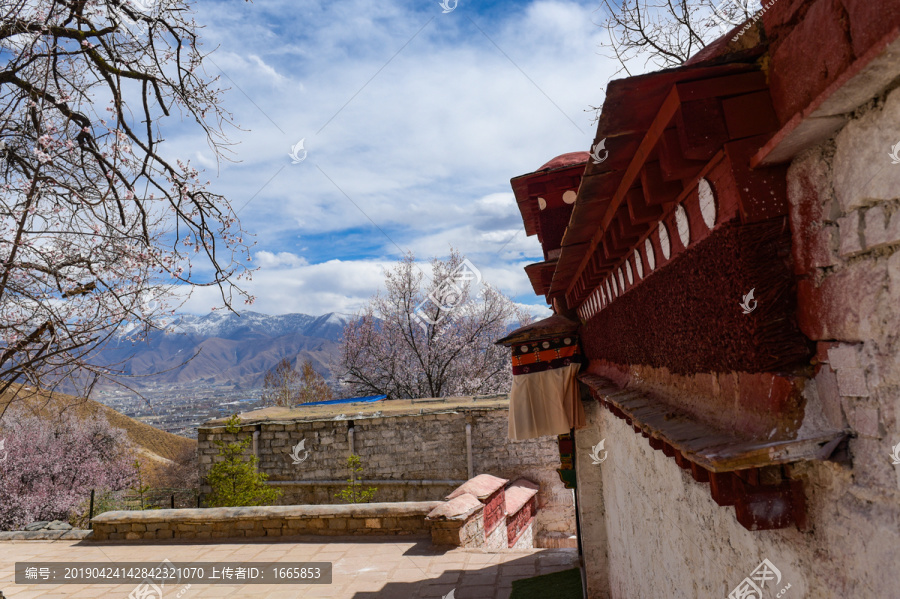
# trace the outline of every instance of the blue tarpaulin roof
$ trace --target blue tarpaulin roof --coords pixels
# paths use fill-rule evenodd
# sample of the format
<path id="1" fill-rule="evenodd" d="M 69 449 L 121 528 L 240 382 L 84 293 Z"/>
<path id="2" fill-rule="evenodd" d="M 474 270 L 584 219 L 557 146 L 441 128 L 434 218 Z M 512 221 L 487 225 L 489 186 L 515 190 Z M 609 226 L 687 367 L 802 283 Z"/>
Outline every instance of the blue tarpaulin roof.
<path id="1" fill-rule="evenodd" d="M 371 396 L 340 399 L 323 401 L 300 404 L 302 406 L 334 405 L 337 404 L 362 403 L 369 403 L 381 401 L 386 399 L 387 395 L 375 395 Z"/>

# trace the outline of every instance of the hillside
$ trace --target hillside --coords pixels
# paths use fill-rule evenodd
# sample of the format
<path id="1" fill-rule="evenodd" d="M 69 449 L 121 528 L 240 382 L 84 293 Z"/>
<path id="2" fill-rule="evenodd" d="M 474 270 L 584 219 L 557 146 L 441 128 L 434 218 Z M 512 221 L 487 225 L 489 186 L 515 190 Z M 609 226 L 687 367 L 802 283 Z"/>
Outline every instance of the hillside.
<path id="1" fill-rule="evenodd" d="M 84 419 L 94 417 L 99 413 L 104 415 L 113 427 L 124 429 L 128 437 L 142 453 L 153 459 L 173 460 L 186 449 L 196 447 L 196 441 L 188 438 L 168 433 L 132 419 L 110 408 L 90 399 L 81 399 L 61 393 L 32 392 L 28 397 L 15 400 L 17 404 L 21 401 L 29 410 L 46 417 L 71 409 Z M 7 393 L 0 397 L 0 412 L 9 402 L 13 394 Z"/>
<path id="2" fill-rule="evenodd" d="M 129 385 L 145 388 L 163 385 L 189 386 L 202 384 L 229 385 L 244 389 L 261 387 L 265 373 L 285 357 L 296 365 L 308 359 L 320 374 L 329 378 L 339 355 L 339 341 L 345 325 L 353 317 L 333 313 L 317 316 L 290 314 L 273 316 L 251 312 L 238 314 L 216 312 L 204 316 L 180 315 L 165 324 L 165 331 L 154 331 L 146 342 L 136 342 L 127 335 L 120 337 L 115 344 L 107 347 L 94 361 L 99 364 L 114 364 L 126 374 L 141 377 L 129 380 Z"/>

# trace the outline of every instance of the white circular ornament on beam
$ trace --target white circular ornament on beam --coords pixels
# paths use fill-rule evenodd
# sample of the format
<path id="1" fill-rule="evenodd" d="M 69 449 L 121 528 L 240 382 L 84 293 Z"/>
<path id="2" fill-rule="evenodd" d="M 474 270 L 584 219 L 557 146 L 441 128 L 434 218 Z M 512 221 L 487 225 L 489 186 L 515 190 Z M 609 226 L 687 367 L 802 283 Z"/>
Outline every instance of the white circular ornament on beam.
<path id="1" fill-rule="evenodd" d="M 626 273 L 629 285 L 633 285 L 634 281 L 633 274 L 630 261 L 626 261 Z"/>
<path id="2" fill-rule="evenodd" d="M 538 199 L 537 199 L 539 208 L 542 212 L 547 207 L 547 203 L 546 200 L 542 197 L 538 197 Z"/>
<path id="3" fill-rule="evenodd" d="M 643 269 L 642 259 L 639 250 L 635 249 L 634 254 L 634 258 L 636 271 L 639 279 L 643 279 L 644 276 Z"/>
<path id="4" fill-rule="evenodd" d="M 668 231 L 665 225 L 660 221 L 658 228 L 661 250 L 664 257 L 667 261 L 669 259 L 671 254 L 671 250 L 669 236 Z"/>
<path id="5" fill-rule="evenodd" d="M 714 193 L 710 183 L 704 178 L 699 181 L 698 187 L 699 203 L 701 214 L 703 221 L 709 229 L 713 228 L 716 222 L 717 210 Z"/>
<path id="6" fill-rule="evenodd" d="M 563 198 L 564 203 L 568 204 L 572 204 L 576 201 L 577 195 L 575 191 L 569 190 L 563 193 L 562 200 Z"/>
<path id="7" fill-rule="evenodd" d="M 622 270 L 621 266 L 618 270 L 618 278 L 620 285 L 621 290 L 624 292 L 625 288 L 624 276 Z"/>
<path id="8" fill-rule="evenodd" d="M 653 271 L 655 268 L 655 252 L 652 243 L 649 237 L 645 241 L 645 250 L 650 271 Z"/>
<path id="9" fill-rule="evenodd" d="M 675 211 L 676 225 L 680 241 L 685 248 L 689 247 L 690 239 L 690 229 L 687 214 L 682 205 L 678 205 Z"/>

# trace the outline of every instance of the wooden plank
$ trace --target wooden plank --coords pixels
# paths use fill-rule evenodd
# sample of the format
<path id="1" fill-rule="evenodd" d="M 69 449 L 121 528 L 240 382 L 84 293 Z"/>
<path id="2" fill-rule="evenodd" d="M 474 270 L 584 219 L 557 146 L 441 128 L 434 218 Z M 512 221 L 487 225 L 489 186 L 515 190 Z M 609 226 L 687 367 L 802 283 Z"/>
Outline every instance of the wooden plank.
<path id="1" fill-rule="evenodd" d="M 747 439 L 698 421 L 689 414 L 668 404 L 651 394 L 629 389 L 620 389 L 607 379 L 586 373 L 578 378 L 584 382 L 616 412 L 621 413 L 636 429 L 655 440 L 654 445 L 664 444 L 672 447 L 673 455 L 681 454 L 684 458 L 710 472 L 723 473 L 807 460 L 825 459 L 822 453 L 825 446 L 846 435 L 846 431 L 829 431 L 812 436 L 794 439 Z"/>

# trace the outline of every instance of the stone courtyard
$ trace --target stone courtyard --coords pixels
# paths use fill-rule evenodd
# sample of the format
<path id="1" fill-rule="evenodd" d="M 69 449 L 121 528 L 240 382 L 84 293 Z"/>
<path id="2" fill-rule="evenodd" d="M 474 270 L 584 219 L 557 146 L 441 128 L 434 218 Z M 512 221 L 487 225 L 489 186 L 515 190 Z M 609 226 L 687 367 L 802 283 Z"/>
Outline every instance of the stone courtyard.
<path id="1" fill-rule="evenodd" d="M 578 554 L 576 549 L 532 549 L 489 552 L 475 549 L 433 547 L 428 537 L 399 539 L 395 537 L 371 539 L 311 537 L 290 542 L 146 543 L 138 545 L 69 541 L 0 541 L 0 590 L 9 599 L 127 598 L 136 585 L 69 584 L 63 585 L 14 585 L 14 562 L 145 562 L 149 567 L 167 559 L 173 562 L 293 562 L 326 561 L 333 563 L 333 584 L 302 585 L 298 584 L 263 585 L 259 584 L 197 584 L 165 588 L 165 598 L 192 599 L 229 597 L 277 599 L 316 598 L 343 599 L 438 599 L 453 591 L 456 599 L 507 599 L 514 580 L 578 567 Z"/>

